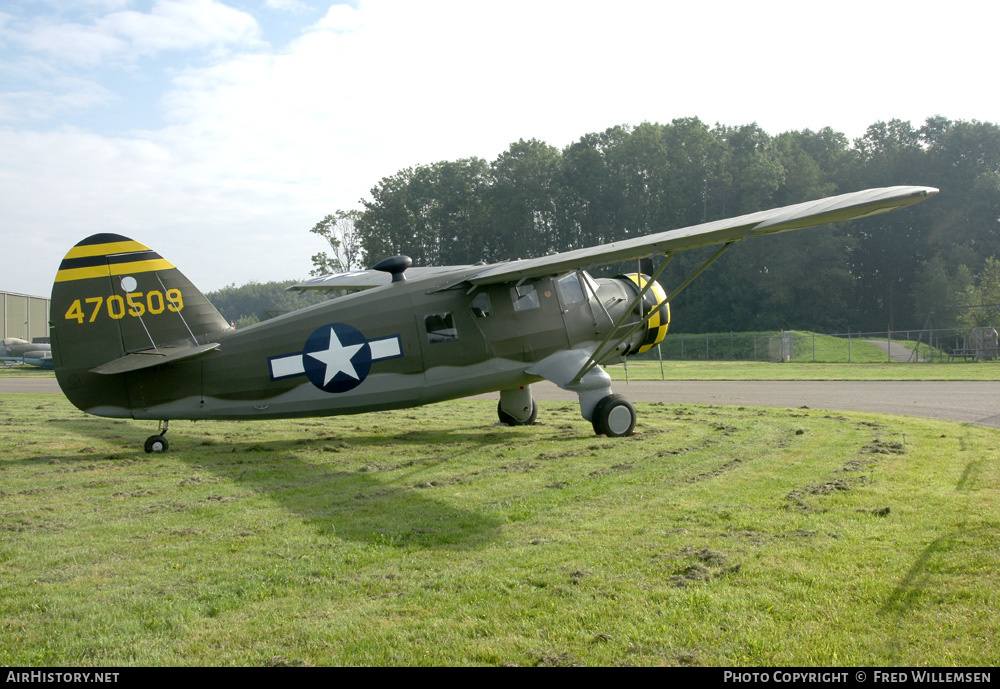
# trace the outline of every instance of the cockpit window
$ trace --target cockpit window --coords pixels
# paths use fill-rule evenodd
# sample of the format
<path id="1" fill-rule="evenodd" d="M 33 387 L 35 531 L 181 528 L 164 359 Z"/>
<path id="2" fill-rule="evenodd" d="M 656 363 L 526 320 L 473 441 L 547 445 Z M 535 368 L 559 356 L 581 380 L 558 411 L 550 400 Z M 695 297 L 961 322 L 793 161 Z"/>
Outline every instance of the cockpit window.
<path id="1" fill-rule="evenodd" d="M 484 318 L 490 316 L 492 313 L 492 308 L 488 294 L 484 292 L 481 292 L 476 295 L 471 304 L 471 309 L 475 317 L 480 318 Z"/>
<path id="2" fill-rule="evenodd" d="M 585 293 L 578 277 L 576 273 L 572 273 L 559 279 L 557 283 L 565 306 L 567 306 L 586 301 L 588 297 Z"/>
<path id="3" fill-rule="evenodd" d="M 425 315 L 425 327 L 427 334 L 429 343 L 433 344 L 458 340 L 458 332 L 451 312 Z"/>
<path id="4" fill-rule="evenodd" d="M 511 293 L 515 311 L 522 311 L 539 307 L 539 298 L 537 293 L 533 284 L 524 284 L 511 289 Z"/>

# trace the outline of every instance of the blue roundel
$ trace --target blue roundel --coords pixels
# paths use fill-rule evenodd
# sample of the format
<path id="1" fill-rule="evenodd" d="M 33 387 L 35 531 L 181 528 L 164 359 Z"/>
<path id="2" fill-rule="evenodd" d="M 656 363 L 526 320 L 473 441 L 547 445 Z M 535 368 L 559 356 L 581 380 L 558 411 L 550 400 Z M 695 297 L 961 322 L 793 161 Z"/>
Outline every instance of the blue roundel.
<path id="1" fill-rule="evenodd" d="M 315 386 L 326 392 L 335 393 L 346 392 L 360 385 L 368 375 L 372 364 L 371 350 L 367 340 L 361 332 L 351 326 L 339 322 L 320 327 L 310 335 L 305 344 L 302 359 L 306 375 Z"/>

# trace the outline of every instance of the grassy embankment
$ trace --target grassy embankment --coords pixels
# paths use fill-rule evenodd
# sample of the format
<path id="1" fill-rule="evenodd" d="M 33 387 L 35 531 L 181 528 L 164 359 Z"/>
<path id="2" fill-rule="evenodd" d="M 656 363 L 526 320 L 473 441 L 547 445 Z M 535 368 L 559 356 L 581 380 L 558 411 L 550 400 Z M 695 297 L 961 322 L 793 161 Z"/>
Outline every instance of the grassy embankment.
<path id="1" fill-rule="evenodd" d="M 1000 525 L 1000 435 L 991 429 L 918 419 L 817 411 L 644 404 L 636 437 L 622 440 L 595 438 L 574 404 L 542 403 L 541 426 L 494 428 L 494 403 L 473 401 L 362 416 L 261 423 L 175 423 L 169 454 L 148 457 L 139 449 L 149 424 L 89 418 L 52 395 L 5 395 L 0 400 L 0 659 L 3 665 L 428 664 L 993 665 L 1000 661 L 1000 554 L 994 537 Z"/>
<path id="2" fill-rule="evenodd" d="M 662 377 L 667 380 L 1000 380 L 1000 362 L 941 361 L 941 352 L 937 349 L 934 363 L 912 363 L 889 361 L 886 353 L 870 341 L 856 339 L 849 343 L 846 339 L 810 333 L 796 333 L 795 358 L 790 362 L 773 363 L 765 361 L 712 359 L 705 359 L 705 335 L 669 335 L 663 344 L 664 357 Z M 732 349 L 734 355 L 748 358 L 753 354 L 752 334 L 738 333 L 732 337 L 733 347 L 728 334 L 708 335 L 708 351 L 725 358 Z M 661 368 L 654 351 L 629 362 L 629 378 L 635 380 L 660 380 Z M 607 367 L 614 379 L 625 379 L 624 366 L 618 365 Z M 682 337 L 688 342 L 686 359 L 679 361 L 680 347 L 677 340 Z M 892 340 L 896 344 L 913 347 L 918 343 L 912 341 Z M 928 353 L 927 344 L 920 344 L 921 353 Z"/>
<path id="3" fill-rule="evenodd" d="M 678 362 L 665 361 L 663 365 L 663 379 L 668 380 L 889 380 L 1000 381 L 1000 362 L 968 363 L 885 363 L 867 364 L 783 363 L 712 361 Z M 661 369 L 659 363 L 654 361 L 630 361 L 628 365 L 629 380 L 661 380 Z M 623 365 L 605 367 L 614 380 L 624 380 L 626 376 Z"/>

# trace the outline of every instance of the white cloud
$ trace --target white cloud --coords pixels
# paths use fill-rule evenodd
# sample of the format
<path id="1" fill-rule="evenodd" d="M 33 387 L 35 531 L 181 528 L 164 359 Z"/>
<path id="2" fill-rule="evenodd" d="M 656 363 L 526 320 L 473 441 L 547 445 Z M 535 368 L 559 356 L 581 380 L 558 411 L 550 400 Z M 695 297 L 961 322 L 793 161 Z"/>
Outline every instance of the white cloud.
<path id="1" fill-rule="evenodd" d="M 99 12 L 109 12 L 118 10 L 122 10 L 134 4 L 133 0 L 79 0 L 82 5 L 90 7 Z"/>
<path id="2" fill-rule="evenodd" d="M 10 91 L 0 93 L 0 123 L 11 123 L 18 124 L 29 123 L 34 124 L 55 118 L 63 114 L 81 111 L 115 102 L 120 98 L 108 89 L 93 81 L 68 77 L 60 77 L 52 82 L 54 90 L 40 90 Z"/>
<path id="3" fill-rule="evenodd" d="M 265 6 L 270 9 L 282 11 L 300 12 L 308 10 L 308 6 L 298 0 L 265 0 Z"/>
<path id="4" fill-rule="evenodd" d="M 251 15 L 227 6 L 215 0 L 157 0 L 149 14 L 131 11 L 115 13 L 105 17 L 98 22 L 99 27 L 110 33 L 126 37 L 136 50 L 154 52 L 165 50 L 189 50 L 224 44 L 244 44 L 252 42 L 258 35 L 258 25 Z"/>
<path id="5" fill-rule="evenodd" d="M 360 27 L 362 19 L 362 12 L 349 5 L 338 4 L 332 6 L 321 20 L 311 28 L 315 30 L 348 31 L 352 31 L 356 30 Z"/>
<path id="6" fill-rule="evenodd" d="M 989 64 L 990 20 L 967 26 L 947 14 L 927 23 L 919 9 L 902 15 L 882 6 L 847 2 L 806 15 L 804 5 L 717 3 L 709 7 L 658 2 L 471 2 L 385 1 L 335 6 L 287 46 L 261 50 L 253 18 L 216 2 L 157 2 L 150 13 L 117 12 L 89 25 L 73 24 L 65 37 L 76 61 L 126 59 L 143 51 L 204 50 L 223 45 L 249 48 L 240 53 L 218 55 L 206 66 L 175 67 L 162 103 L 166 126 L 145 132 L 134 125 L 113 137 L 65 127 L 42 133 L 0 129 L 0 214 L 11 238 L 0 258 L 0 288 L 44 293 L 60 257 L 77 241 L 91 232 L 119 232 L 153 245 L 206 290 L 230 283 L 306 276 L 310 255 L 323 248 L 307 230 L 330 211 L 353 207 L 379 179 L 407 166 L 474 155 L 492 159 L 516 139 L 537 137 L 561 148 L 584 134 L 618 124 L 692 116 L 733 125 L 756 121 L 769 132 L 830 126 L 857 137 L 875 119 L 897 117 L 919 121 L 932 114 L 1000 121 L 997 102 L 973 69 L 956 69 L 955 64 Z M 45 103 L 43 95 L 25 88 L 0 100 L 0 107 L 64 110 L 113 96 L 80 83 L 60 89 L 66 101 Z M 927 45 L 935 45 L 947 61 L 926 61 Z M 961 34 L 962 41 L 944 45 L 943 37 Z"/>
<path id="7" fill-rule="evenodd" d="M 68 127 L 57 131 L 17 134 L 0 129 L 0 148 L 10 156 L 0 168 L 0 214 L 4 219 L 5 250 L 0 260 L 0 280 L 6 288 L 46 294 L 60 258 L 80 239 L 97 232 L 115 232 L 141 240 L 163 253 L 206 290 L 231 282 L 307 275 L 310 255 L 320 248 L 301 244 L 309 240 L 318 200 L 285 184 L 198 161 L 149 139 L 101 137 Z"/>
<path id="8" fill-rule="evenodd" d="M 163 51 L 202 49 L 226 45 L 248 45 L 258 39 L 259 27 L 252 16 L 214 0 L 157 0 L 149 13 L 126 10 L 103 15 L 90 24 L 67 22 L 56 23 L 46 19 L 38 19 L 6 32 L 9 38 L 30 51 L 47 55 L 52 60 L 85 66 L 96 66 L 111 59 L 128 60 L 157 54 Z"/>
<path id="9" fill-rule="evenodd" d="M 44 54 L 62 61 L 85 65 L 96 65 L 109 56 L 125 53 L 129 46 L 128 42 L 117 36 L 110 35 L 96 27 L 77 24 L 55 24 L 38 26 L 16 37 L 30 51 Z"/>

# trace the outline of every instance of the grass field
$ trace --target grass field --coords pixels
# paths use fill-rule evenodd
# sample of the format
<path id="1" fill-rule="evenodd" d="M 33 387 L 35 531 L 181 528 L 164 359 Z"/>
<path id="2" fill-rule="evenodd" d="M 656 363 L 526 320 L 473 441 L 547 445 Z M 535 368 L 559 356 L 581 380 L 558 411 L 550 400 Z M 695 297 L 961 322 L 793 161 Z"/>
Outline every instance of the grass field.
<path id="1" fill-rule="evenodd" d="M 1000 362 L 908 363 L 776 363 L 745 361 L 663 361 L 662 375 L 665 380 L 978 380 L 991 381 L 1000 380 Z M 633 380 L 661 380 L 661 367 L 657 361 L 633 360 L 628 363 L 628 377 Z M 614 380 L 625 380 L 626 374 L 623 365 L 605 367 Z"/>
<path id="2" fill-rule="evenodd" d="M 691 334 L 670 333 L 660 346 L 664 359 L 676 361 L 714 361 L 735 360 L 767 362 L 771 360 L 770 342 L 780 334 L 776 332 L 736 332 Z M 804 331 L 785 331 L 784 335 L 793 337 L 794 345 L 788 354 L 795 363 L 878 363 L 887 361 L 887 354 L 873 343 L 859 337 L 848 339 Z M 656 356 L 655 351 L 644 356 L 651 358 Z"/>
<path id="3" fill-rule="evenodd" d="M 24 378 L 29 377 L 33 378 L 37 377 L 46 378 L 44 377 L 55 378 L 54 371 L 27 365 L 0 365 L 0 380 L 7 378 Z"/>
<path id="4" fill-rule="evenodd" d="M 669 333 L 660 346 L 661 355 L 667 361 L 747 361 L 768 362 L 783 359 L 792 363 L 859 364 L 889 363 L 890 359 L 883 347 L 889 343 L 887 333 L 858 335 L 848 338 L 803 331 L 785 331 L 780 334 L 793 341 L 793 347 L 771 350 L 772 341 L 778 340 L 778 332 L 755 332 L 691 334 Z M 931 358 L 931 350 L 926 341 L 919 342 L 905 338 L 920 335 L 920 331 L 894 331 L 891 343 L 915 350 L 925 359 Z M 946 337 L 935 335 L 934 362 L 950 363 L 947 351 L 940 346 L 945 343 L 950 347 L 959 346 L 965 336 L 956 331 L 947 331 L 953 334 Z M 656 350 L 641 355 L 642 359 L 656 359 Z"/>
<path id="5" fill-rule="evenodd" d="M 152 425 L 87 417 L 53 395 L 4 395 L 0 400 L 0 658 L 3 665 L 326 665 L 330 664 L 645 665 L 993 665 L 1000 661 L 1000 547 L 1000 433 L 991 429 L 918 419 L 820 411 L 644 404 L 636 436 L 619 440 L 594 437 L 575 404 L 542 403 L 539 426 L 493 427 L 495 403 L 470 401 L 361 416 L 251 424 L 203 422 L 173 424 L 170 453 L 149 457 L 139 448 Z"/>
<path id="6" fill-rule="evenodd" d="M 777 363 L 746 361 L 663 361 L 662 375 L 665 380 L 974 380 L 994 381 L 1000 380 L 1000 361 L 984 362 L 921 363 L 917 364 L 893 362 L 863 363 Z M 647 360 L 631 360 L 628 365 L 628 377 L 633 380 L 661 380 L 660 362 Z M 54 372 L 31 367 L 0 367 L 0 381 L 9 378 L 54 378 Z M 605 367 L 614 380 L 623 380 L 627 377 L 622 364 Z"/>

